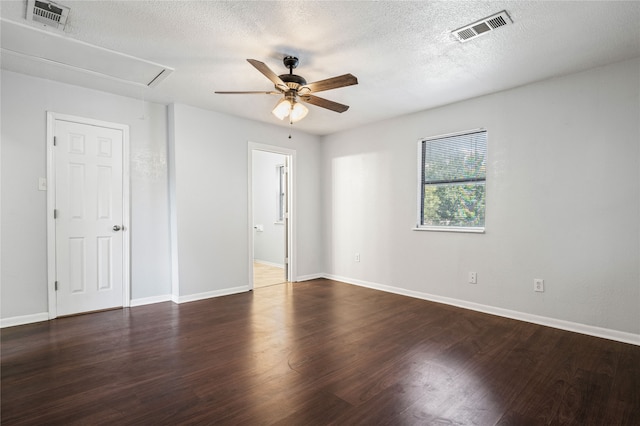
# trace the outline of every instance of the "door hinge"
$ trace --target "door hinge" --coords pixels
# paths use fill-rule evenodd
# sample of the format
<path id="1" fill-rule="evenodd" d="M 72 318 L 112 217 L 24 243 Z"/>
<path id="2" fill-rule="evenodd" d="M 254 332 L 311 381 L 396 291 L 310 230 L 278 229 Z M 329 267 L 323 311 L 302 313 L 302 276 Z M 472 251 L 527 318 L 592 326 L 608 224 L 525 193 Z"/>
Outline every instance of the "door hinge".
<path id="1" fill-rule="evenodd" d="M 56 219 L 57 219 L 57 209 L 54 209 L 53 212 L 53 218 Z"/>
<path id="2" fill-rule="evenodd" d="M 287 257 L 285 257 L 284 262 L 286 264 L 290 263 L 289 262 L 289 258 Z"/>
<path id="3" fill-rule="evenodd" d="M 54 290 L 57 291 L 58 291 L 58 281 L 55 281 L 54 286 Z"/>
<path id="4" fill-rule="evenodd" d="M 53 138 L 53 146 L 56 146 L 57 144 L 57 138 L 55 135 Z"/>

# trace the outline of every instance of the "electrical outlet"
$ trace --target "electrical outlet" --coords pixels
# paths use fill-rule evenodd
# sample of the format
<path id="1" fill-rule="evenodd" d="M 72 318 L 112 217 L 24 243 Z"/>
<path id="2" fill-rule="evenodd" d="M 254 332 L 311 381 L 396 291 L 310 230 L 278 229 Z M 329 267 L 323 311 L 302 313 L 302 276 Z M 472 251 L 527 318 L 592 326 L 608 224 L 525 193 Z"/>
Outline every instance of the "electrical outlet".
<path id="1" fill-rule="evenodd" d="M 355 262 L 360 262 L 360 255 L 359 253 L 355 253 Z"/>
<path id="2" fill-rule="evenodd" d="M 534 279 L 534 291 L 537 292 L 544 292 L 544 280 L 542 279 Z"/>
<path id="3" fill-rule="evenodd" d="M 476 284 L 477 282 L 477 273 L 475 272 L 469 272 L 468 278 L 468 282 L 472 284 Z"/>

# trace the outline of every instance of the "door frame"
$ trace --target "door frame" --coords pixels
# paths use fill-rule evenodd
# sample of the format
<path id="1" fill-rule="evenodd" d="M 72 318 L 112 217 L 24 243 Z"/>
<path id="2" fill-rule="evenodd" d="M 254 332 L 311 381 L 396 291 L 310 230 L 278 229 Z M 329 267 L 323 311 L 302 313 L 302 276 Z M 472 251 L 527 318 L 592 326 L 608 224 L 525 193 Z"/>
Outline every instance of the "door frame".
<path id="1" fill-rule="evenodd" d="M 56 277 L 56 226 L 54 216 L 56 194 L 54 137 L 56 121 L 67 121 L 87 125 L 114 129 L 122 131 L 123 139 L 122 159 L 123 165 L 122 198 L 123 266 L 123 284 L 122 307 L 130 307 L 130 190 L 129 153 L 130 149 L 128 125 L 47 111 L 46 144 L 47 150 L 47 168 L 46 172 L 47 186 L 47 205 L 46 209 L 47 225 L 47 278 L 49 319 L 57 318 L 57 301 L 55 285 Z"/>
<path id="2" fill-rule="evenodd" d="M 252 179 L 253 171 L 253 151 L 262 151 L 284 155 L 288 158 L 287 191 L 287 202 L 288 216 L 286 250 L 288 254 L 287 273 L 290 282 L 295 282 L 297 277 L 296 272 L 296 239 L 295 202 L 296 198 L 295 194 L 296 158 L 296 150 L 248 141 L 248 222 L 247 226 L 248 234 L 248 280 L 249 288 L 253 289 L 254 283 L 253 268 L 254 246 L 254 235 L 253 228 L 254 224 L 253 211 L 253 183 Z"/>

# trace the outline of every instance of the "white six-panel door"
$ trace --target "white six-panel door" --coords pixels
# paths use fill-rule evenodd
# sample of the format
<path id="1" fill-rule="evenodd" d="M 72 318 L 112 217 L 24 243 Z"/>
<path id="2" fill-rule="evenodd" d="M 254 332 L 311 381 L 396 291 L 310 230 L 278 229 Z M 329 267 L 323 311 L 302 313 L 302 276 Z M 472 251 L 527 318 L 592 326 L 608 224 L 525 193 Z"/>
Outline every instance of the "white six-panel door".
<path id="1" fill-rule="evenodd" d="M 55 271 L 57 289 L 55 293 L 58 316 L 118 307 L 123 306 L 123 149 L 123 130 L 56 119 L 54 125 L 55 145 L 54 149 L 55 191 Z"/>

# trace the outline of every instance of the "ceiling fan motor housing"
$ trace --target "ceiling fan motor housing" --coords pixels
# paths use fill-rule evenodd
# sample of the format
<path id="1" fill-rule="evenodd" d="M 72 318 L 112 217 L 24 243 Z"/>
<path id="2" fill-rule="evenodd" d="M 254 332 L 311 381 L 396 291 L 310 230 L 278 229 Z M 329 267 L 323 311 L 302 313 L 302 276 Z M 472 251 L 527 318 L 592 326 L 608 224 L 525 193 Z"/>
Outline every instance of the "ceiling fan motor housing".
<path id="1" fill-rule="evenodd" d="M 290 88 L 294 90 L 298 89 L 298 88 L 307 84 L 306 80 L 302 77 L 294 74 L 284 74 L 279 76 L 280 79 Z"/>
<path id="2" fill-rule="evenodd" d="M 289 68 L 289 74 L 285 74 L 277 76 L 292 90 L 297 90 L 298 88 L 307 84 L 306 80 L 303 77 L 293 74 L 293 69 L 297 67 L 299 62 L 299 58 L 292 56 L 286 56 L 283 60 L 285 67 Z"/>

